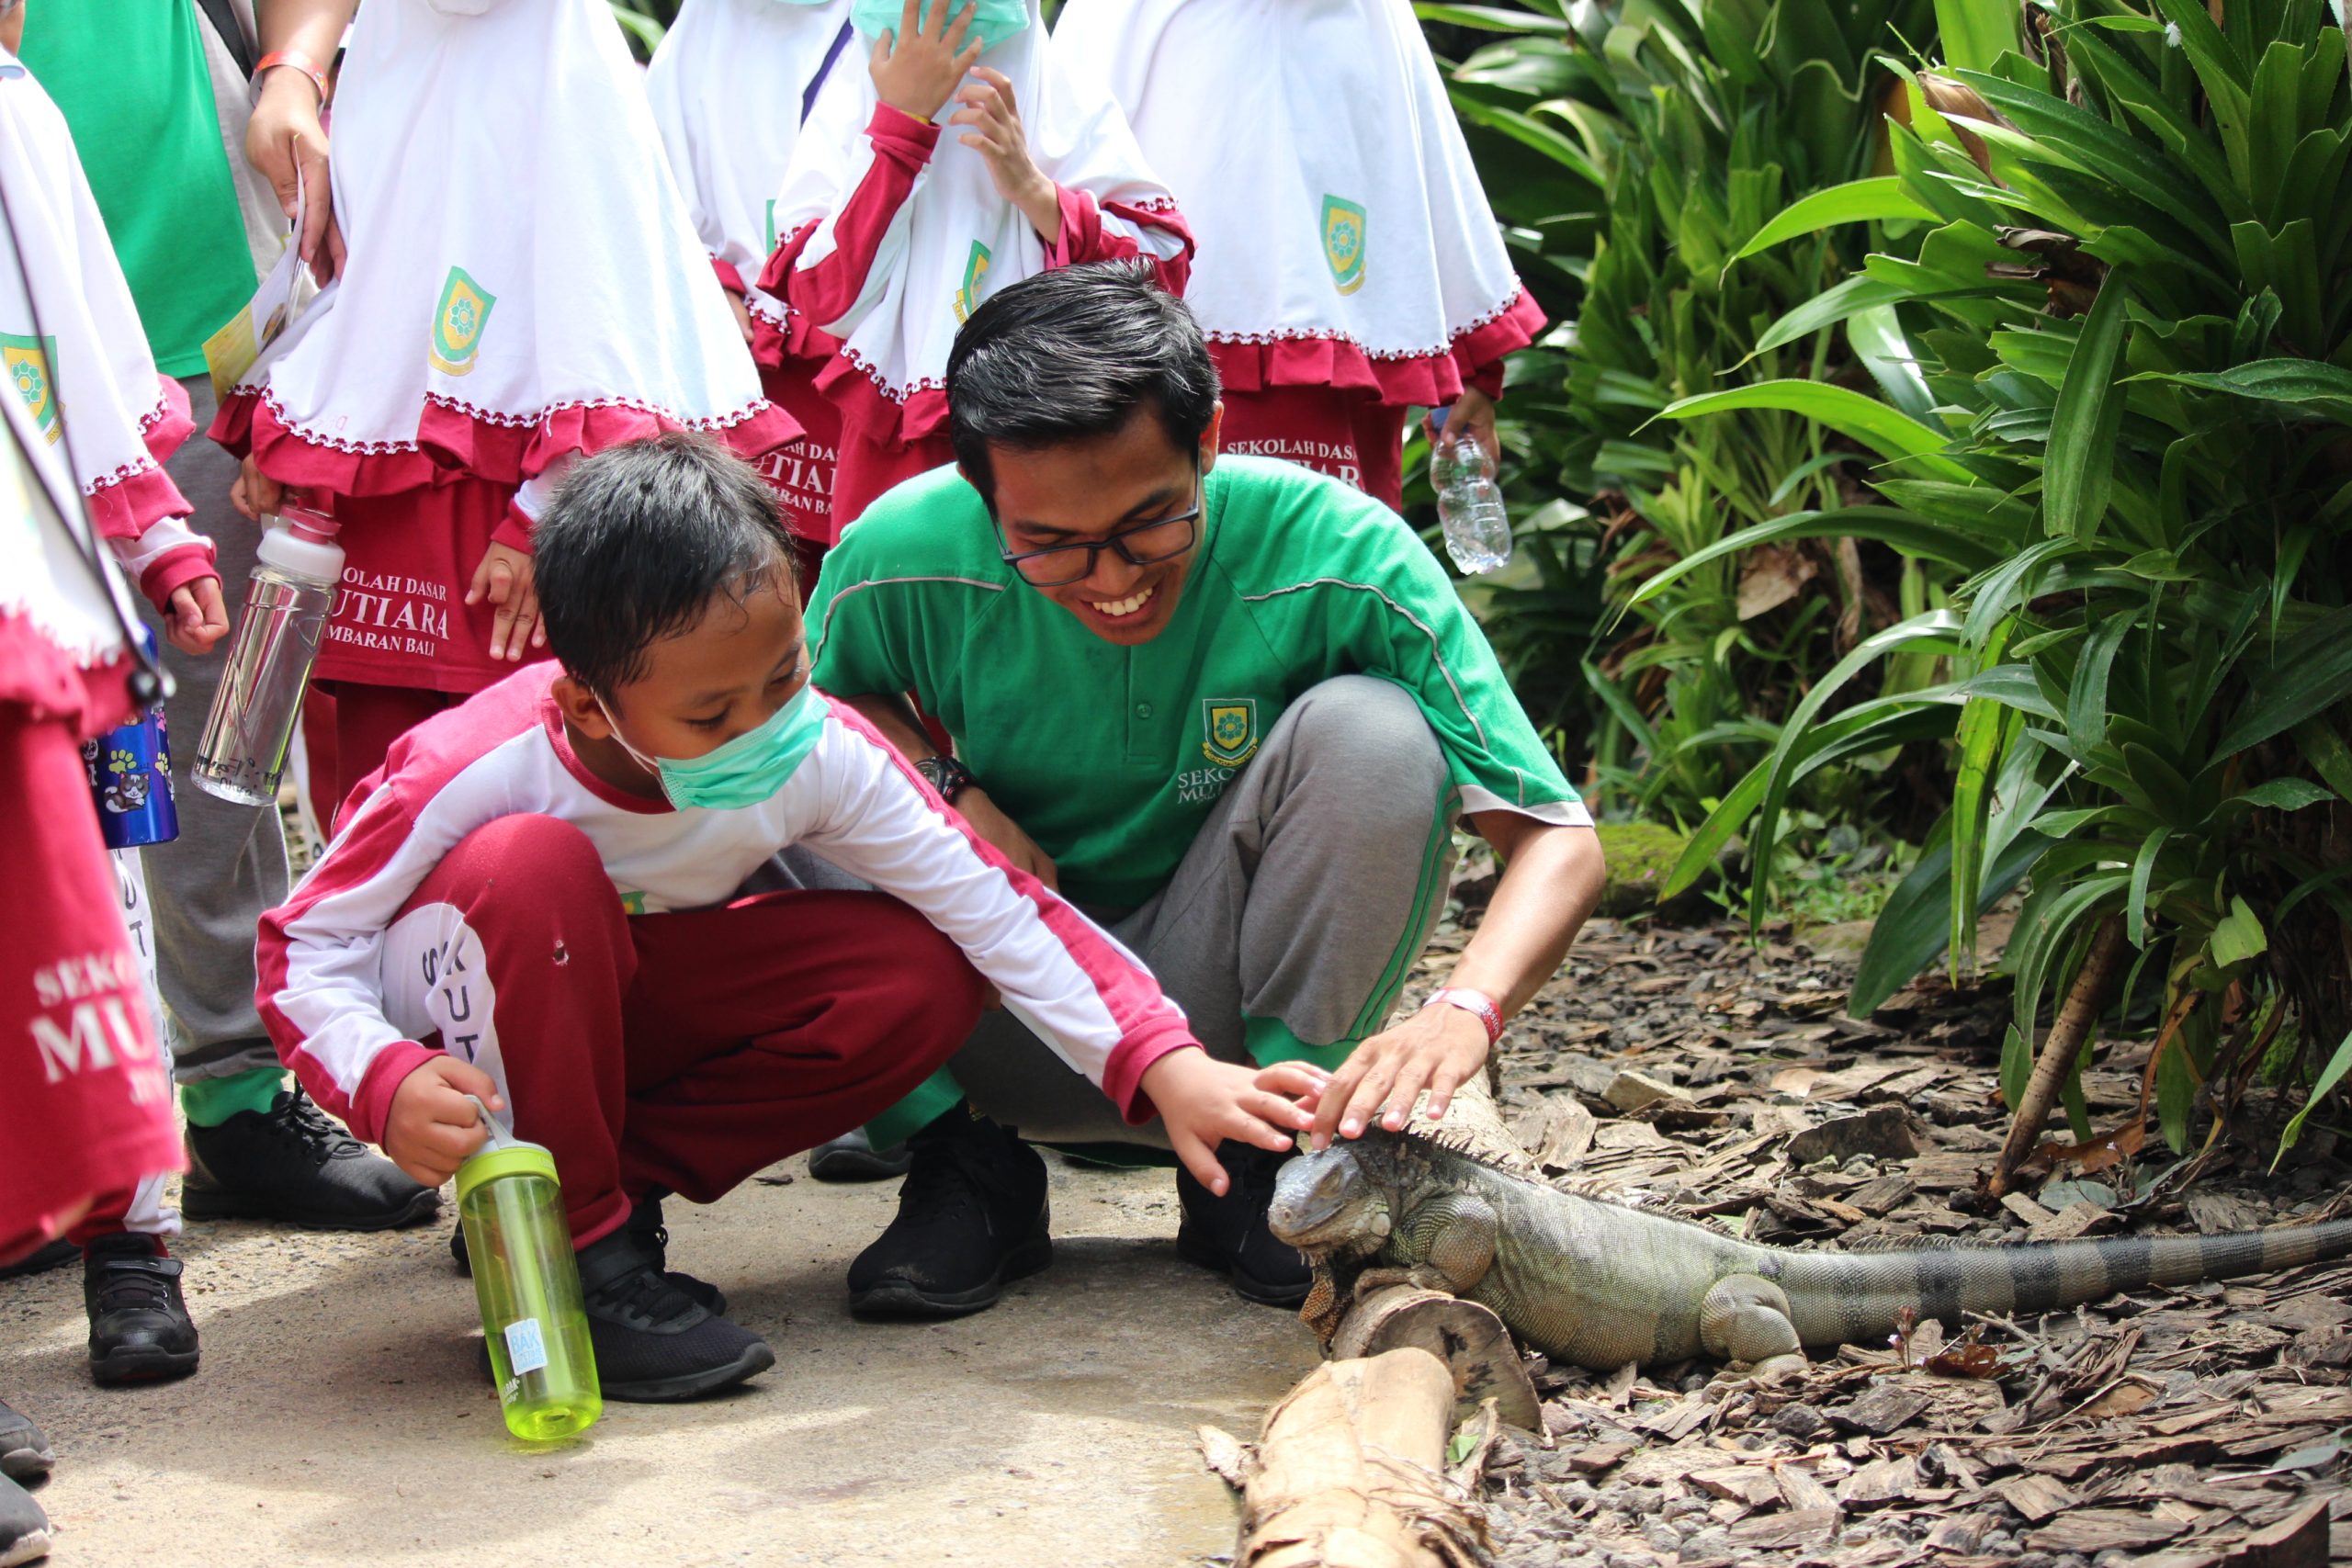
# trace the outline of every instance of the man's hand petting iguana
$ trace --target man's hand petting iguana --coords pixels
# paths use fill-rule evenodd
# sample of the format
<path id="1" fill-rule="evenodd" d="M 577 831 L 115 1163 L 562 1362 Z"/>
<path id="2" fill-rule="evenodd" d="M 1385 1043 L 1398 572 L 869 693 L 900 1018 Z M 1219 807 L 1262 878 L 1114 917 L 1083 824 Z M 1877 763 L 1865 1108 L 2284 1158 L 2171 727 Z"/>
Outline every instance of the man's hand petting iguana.
<path id="1" fill-rule="evenodd" d="M 1230 1140 L 1274 1151 L 1288 1149 L 1312 1121 L 1299 1100 L 1312 1101 L 1328 1080 L 1322 1070 L 1304 1062 L 1290 1062 L 1255 1070 L 1213 1059 L 1201 1048 L 1189 1046 L 1160 1056 L 1142 1075 L 1141 1085 L 1166 1128 L 1171 1148 L 1194 1177 L 1212 1192 L 1223 1196 L 1230 1179 L 1216 1155 L 1218 1144 Z"/>

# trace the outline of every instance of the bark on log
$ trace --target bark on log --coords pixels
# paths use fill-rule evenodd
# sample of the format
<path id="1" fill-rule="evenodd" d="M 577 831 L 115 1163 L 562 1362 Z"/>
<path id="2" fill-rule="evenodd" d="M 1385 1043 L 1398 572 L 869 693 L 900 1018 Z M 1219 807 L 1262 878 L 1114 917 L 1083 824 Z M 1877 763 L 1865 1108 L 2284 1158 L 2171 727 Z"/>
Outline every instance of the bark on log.
<path id="1" fill-rule="evenodd" d="M 1510 1333 L 1496 1313 L 1482 1304 L 1408 1284 L 1378 1289 L 1351 1306 L 1339 1326 L 1329 1351 L 1334 1359 L 1370 1357 L 1409 1346 L 1428 1351 L 1446 1365 L 1455 1386 L 1454 1421 L 1472 1419 L 1483 1400 L 1494 1399 L 1500 1420 L 1525 1430 L 1542 1431 L 1540 1402 Z"/>
<path id="2" fill-rule="evenodd" d="M 2073 1062 L 2106 1005 L 2110 989 L 2122 966 L 2127 944 L 2121 917 L 2110 914 L 2095 931 L 2087 954 L 2041 1048 L 1991 1177 L 1988 1190 L 1996 1199 L 2006 1194 L 2011 1177 L 2033 1150 Z"/>
<path id="3" fill-rule="evenodd" d="M 1247 1483 L 1236 1568 L 1471 1568 L 1485 1546 L 1483 1518 L 1445 1478 L 1443 1465 L 1453 1403 L 1453 1379 L 1437 1357 L 1409 1347 L 1372 1358 L 1325 1362 L 1301 1382 L 1269 1414 Z"/>

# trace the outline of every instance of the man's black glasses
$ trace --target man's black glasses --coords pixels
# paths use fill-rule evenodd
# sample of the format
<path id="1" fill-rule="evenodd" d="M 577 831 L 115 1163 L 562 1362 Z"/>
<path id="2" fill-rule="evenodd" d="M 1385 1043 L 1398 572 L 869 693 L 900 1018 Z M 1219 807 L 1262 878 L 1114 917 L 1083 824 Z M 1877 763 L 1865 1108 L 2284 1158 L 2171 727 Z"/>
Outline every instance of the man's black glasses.
<path id="1" fill-rule="evenodd" d="M 1126 527 L 1101 540 L 1016 553 L 1006 547 L 999 521 L 1001 555 L 1030 585 L 1042 587 L 1060 586 L 1082 581 L 1093 573 L 1102 551 L 1109 549 L 1132 565 L 1148 566 L 1178 557 L 1193 546 L 1206 498 L 1197 463 L 1195 467 L 1196 501 L 1185 512 Z"/>

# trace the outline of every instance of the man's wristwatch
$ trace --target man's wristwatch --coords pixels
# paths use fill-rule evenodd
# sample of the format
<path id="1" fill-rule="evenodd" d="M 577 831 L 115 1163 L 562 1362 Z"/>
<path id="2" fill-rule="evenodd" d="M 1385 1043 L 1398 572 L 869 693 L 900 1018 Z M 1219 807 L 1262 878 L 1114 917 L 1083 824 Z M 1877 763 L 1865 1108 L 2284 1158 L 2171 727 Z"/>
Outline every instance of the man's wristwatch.
<path id="1" fill-rule="evenodd" d="M 916 761 L 913 765 L 942 797 L 952 804 L 960 792 L 977 782 L 970 771 L 952 756 L 934 755 Z"/>

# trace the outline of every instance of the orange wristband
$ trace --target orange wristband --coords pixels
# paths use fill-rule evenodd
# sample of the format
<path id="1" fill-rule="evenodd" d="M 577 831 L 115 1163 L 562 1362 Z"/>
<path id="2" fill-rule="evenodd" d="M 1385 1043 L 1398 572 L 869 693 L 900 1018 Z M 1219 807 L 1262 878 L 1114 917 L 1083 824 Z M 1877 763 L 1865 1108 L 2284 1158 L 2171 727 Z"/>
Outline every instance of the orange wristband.
<path id="1" fill-rule="evenodd" d="M 310 80 L 316 91 L 322 108 L 326 105 L 329 94 L 328 77 L 323 67 L 305 54 L 291 51 L 276 51 L 264 55 L 256 64 L 252 78 L 256 101 L 264 74 L 275 67 L 283 66 L 296 70 Z"/>

